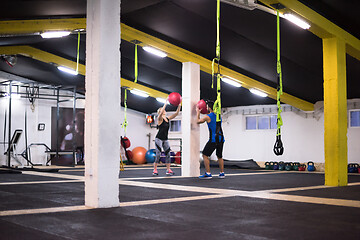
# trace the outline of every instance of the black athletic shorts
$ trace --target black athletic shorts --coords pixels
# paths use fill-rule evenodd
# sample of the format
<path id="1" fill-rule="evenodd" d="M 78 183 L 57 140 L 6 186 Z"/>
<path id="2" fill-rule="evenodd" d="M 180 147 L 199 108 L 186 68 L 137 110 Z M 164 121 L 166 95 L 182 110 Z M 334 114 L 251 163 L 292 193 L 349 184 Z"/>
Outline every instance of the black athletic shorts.
<path id="1" fill-rule="evenodd" d="M 216 143 L 217 142 L 212 142 L 209 140 L 206 144 L 202 152 L 203 154 L 204 155 L 210 157 L 216 148 L 216 155 L 218 158 L 222 158 L 222 155 L 224 142 Z"/>

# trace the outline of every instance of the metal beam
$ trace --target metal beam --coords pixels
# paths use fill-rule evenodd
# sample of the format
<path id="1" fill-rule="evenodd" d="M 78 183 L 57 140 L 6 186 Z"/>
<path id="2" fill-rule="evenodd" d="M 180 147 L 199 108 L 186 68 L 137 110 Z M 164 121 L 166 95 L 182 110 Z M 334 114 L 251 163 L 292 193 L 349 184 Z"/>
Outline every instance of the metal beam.
<path id="1" fill-rule="evenodd" d="M 270 7 L 273 4 L 280 3 L 286 7 L 286 8 L 279 10 L 282 14 L 294 12 L 308 22 L 311 26 L 309 29 L 312 33 L 323 39 L 336 37 L 345 41 L 346 45 L 346 53 L 359 60 L 360 60 L 360 40 L 355 37 L 333 23 L 308 7 L 296 0 L 259 0 L 263 3 Z"/>
<path id="2" fill-rule="evenodd" d="M 66 19 L 49 19 L 27 20 L 18 20 L 4 21 L 0 21 L 0 35 L 20 35 L 39 34 L 45 31 L 56 31 L 62 30 L 71 31 L 78 30 L 86 28 L 86 18 L 70 18 Z"/>
<path id="3" fill-rule="evenodd" d="M 121 23 L 121 38 L 130 42 L 134 40 L 140 41 L 140 46 L 144 46 L 146 45 L 154 47 L 167 53 L 170 58 L 180 62 L 193 62 L 199 64 L 202 71 L 212 74 L 211 61 L 198 55 L 184 49 L 140 31 Z M 276 99 L 276 89 L 268 86 L 256 80 L 230 69 L 225 67 L 221 66 L 221 70 L 222 74 L 241 83 L 243 87 L 250 89 L 251 88 L 255 88 L 267 93 L 270 98 Z M 52 20 L 48 20 L 48 23 L 44 22 L 41 22 L 43 29 L 39 26 L 37 26 L 37 20 L 27 20 L 25 21 L 6 21 L 6 29 L 4 30 L 8 35 L 11 30 L 10 23 L 14 22 L 14 24 L 23 24 L 29 27 L 29 30 L 23 32 L 37 31 L 38 32 L 50 29 L 52 24 L 58 25 Z M 286 93 L 284 93 L 282 97 L 282 102 L 288 104 L 305 111 L 313 111 L 315 106 L 311 103 Z M 86 27 L 85 18 L 82 22 L 80 19 L 69 19 L 68 23 L 64 22 L 64 29 L 70 30 L 66 25 L 72 26 L 73 30 Z M 50 61 L 45 57 L 58 58 L 58 57 L 54 55 L 52 56 L 48 53 L 46 57 L 41 54 L 36 54 L 37 60 L 45 62 L 53 62 L 55 61 Z M 63 62 L 64 66 L 75 69 L 76 63 L 69 60 Z M 30 49 L 32 47 L 27 47 L 26 51 L 33 54 L 34 48 Z M 83 69 L 79 69 L 80 74 L 84 74 L 85 68 L 82 64 Z M 17 33 L 19 32 L 15 30 L 13 34 Z"/>
<path id="4" fill-rule="evenodd" d="M 73 69 L 76 69 L 76 62 L 69 60 L 47 52 L 28 46 L 0 46 L 0 54 L 13 55 L 21 55 L 29 57 L 44 62 L 58 66 L 62 66 Z M 150 96 L 155 98 L 158 97 L 166 99 L 168 94 L 145 86 L 128 80 L 121 77 L 121 86 L 127 88 L 134 89 L 134 88 L 139 90 L 146 91 Z M 79 74 L 85 75 L 85 65 L 79 63 Z M 3 74 L 3 72 L 0 72 L 0 77 L 8 78 L 12 80 L 17 80 L 12 78 L 12 77 L 16 75 L 8 74 Z M 20 78 L 25 80 L 27 78 Z"/>

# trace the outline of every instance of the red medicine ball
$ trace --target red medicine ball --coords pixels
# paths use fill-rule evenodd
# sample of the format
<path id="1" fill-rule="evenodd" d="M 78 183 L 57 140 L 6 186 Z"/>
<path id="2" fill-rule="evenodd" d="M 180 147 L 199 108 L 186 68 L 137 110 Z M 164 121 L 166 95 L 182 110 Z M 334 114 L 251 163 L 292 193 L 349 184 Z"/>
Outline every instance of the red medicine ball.
<path id="1" fill-rule="evenodd" d="M 168 99 L 171 105 L 172 104 L 174 106 L 178 106 L 181 102 L 182 98 L 180 94 L 176 92 L 173 92 L 169 94 Z"/>

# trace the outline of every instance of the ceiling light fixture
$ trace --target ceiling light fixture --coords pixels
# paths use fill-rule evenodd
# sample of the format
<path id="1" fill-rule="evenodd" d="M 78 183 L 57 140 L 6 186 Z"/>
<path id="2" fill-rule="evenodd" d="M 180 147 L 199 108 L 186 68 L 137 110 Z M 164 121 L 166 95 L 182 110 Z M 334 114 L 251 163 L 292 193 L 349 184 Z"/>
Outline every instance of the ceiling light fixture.
<path id="1" fill-rule="evenodd" d="M 220 79 L 222 79 L 222 81 L 235 87 L 239 87 L 237 88 L 241 87 L 241 84 L 238 82 L 237 82 L 234 80 L 224 77 Z"/>
<path id="2" fill-rule="evenodd" d="M 167 54 L 159 50 L 148 46 L 143 46 L 145 47 L 141 47 L 146 51 L 162 58 L 166 57 L 167 55 Z"/>
<path id="3" fill-rule="evenodd" d="M 261 91 L 254 88 L 249 89 L 250 92 L 261 97 L 267 97 L 267 94 Z"/>
<path id="4" fill-rule="evenodd" d="M 58 38 L 62 37 L 67 36 L 72 32 L 68 31 L 51 31 L 49 32 L 45 32 L 40 34 L 42 38 Z"/>
<path id="5" fill-rule="evenodd" d="M 164 102 L 165 104 L 167 100 L 163 98 L 158 97 L 155 99 L 159 102 L 164 104 Z"/>
<path id="6" fill-rule="evenodd" d="M 310 25 L 306 22 L 296 16 L 292 14 L 284 14 L 284 18 L 295 24 L 300 27 L 304 29 L 309 29 L 310 27 Z"/>
<path id="7" fill-rule="evenodd" d="M 134 89 L 130 90 L 131 93 L 145 98 L 149 97 L 149 94 L 143 91 L 137 89 Z"/>
<path id="8" fill-rule="evenodd" d="M 78 72 L 72 69 L 71 69 L 61 66 L 56 67 L 61 71 L 74 75 L 78 75 Z"/>

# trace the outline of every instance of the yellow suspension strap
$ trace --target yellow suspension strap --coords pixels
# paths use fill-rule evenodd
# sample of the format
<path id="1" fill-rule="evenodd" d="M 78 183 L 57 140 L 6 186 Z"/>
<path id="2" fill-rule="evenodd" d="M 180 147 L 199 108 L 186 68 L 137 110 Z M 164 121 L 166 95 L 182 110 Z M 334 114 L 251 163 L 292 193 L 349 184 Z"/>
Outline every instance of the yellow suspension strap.
<path id="1" fill-rule="evenodd" d="M 127 119 L 127 88 L 125 88 L 124 93 L 124 121 L 122 125 L 122 126 L 124 129 L 124 135 L 126 138 L 126 129 L 128 124 Z M 120 171 L 124 171 L 124 166 L 121 154 L 120 155 Z M 121 143 L 124 147 L 125 145 L 124 140 L 122 136 L 121 137 Z M 125 154 L 128 158 L 125 147 Z"/>
<path id="2" fill-rule="evenodd" d="M 277 118 L 277 126 L 276 141 L 273 149 L 274 153 L 278 156 L 283 154 L 284 150 L 283 144 L 281 140 L 281 127 L 283 123 L 281 115 L 282 110 L 281 107 L 280 97 L 283 93 L 282 80 L 282 76 L 280 58 L 280 24 L 279 11 L 277 8 L 277 79 L 278 83 L 277 92 L 277 107 L 278 111 Z"/>
<path id="3" fill-rule="evenodd" d="M 212 61 L 212 86 L 211 86 L 213 89 L 214 75 L 220 75 L 220 38 L 219 34 L 220 28 L 220 0 L 217 0 L 217 14 L 216 18 L 217 26 L 217 32 L 216 49 L 216 56 Z M 215 62 L 217 63 L 218 67 L 217 73 L 216 74 L 214 69 L 215 67 Z"/>
<path id="4" fill-rule="evenodd" d="M 217 14 L 216 18 L 217 26 L 217 31 L 216 52 L 216 57 L 213 59 L 212 64 L 212 89 L 213 87 L 214 74 L 217 78 L 217 98 L 214 104 L 213 109 L 213 110 L 216 115 L 216 129 L 215 138 L 216 142 L 222 142 L 223 134 L 223 132 L 221 126 L 221 83 L 220 62 L 220 38 L 219 34 L 220 28 L 220 0 L 218 0 L 217 3 Z M 216 61 L 217 63 L 217 70 L 215 74 L 214 67 Z"/>
<path id="5" fill-rule="evenodd" d="M 77 62 L 76 69 L 76 73 L 78 73 L 79 61 L 79 55 L 80 41 L 80 32 L 78 32 L 78 38 L 77 53 Z"/>
<path id="6" fill-rule="evenodd" d="M 137 50 L 138 44 L 135 44 L 135 67 L 134 65 L 135 73 L 135 78 L 134 82 L 137 83 L 138 77 L 138 55 Z"/>

